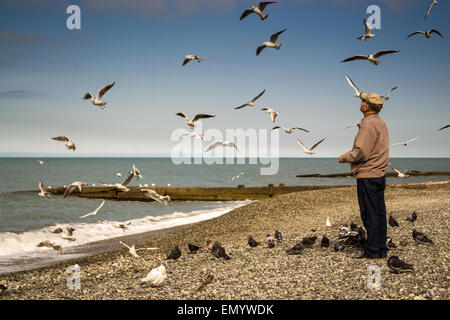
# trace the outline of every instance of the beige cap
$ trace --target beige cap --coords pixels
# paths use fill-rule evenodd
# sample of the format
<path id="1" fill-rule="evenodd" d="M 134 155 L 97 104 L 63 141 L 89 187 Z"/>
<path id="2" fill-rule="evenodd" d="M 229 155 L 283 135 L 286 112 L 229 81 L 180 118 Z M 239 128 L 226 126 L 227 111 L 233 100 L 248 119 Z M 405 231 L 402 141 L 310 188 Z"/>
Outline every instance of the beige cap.
<path id="1" fill-rule="evenodd" d="M 360 96 L 361 99 L 369 103 L 369 104 L 376 105 L 382 107 L 383 105 L 383 100 L 379 94 L 373 93 L 368 94 L 363 92 Z"/>

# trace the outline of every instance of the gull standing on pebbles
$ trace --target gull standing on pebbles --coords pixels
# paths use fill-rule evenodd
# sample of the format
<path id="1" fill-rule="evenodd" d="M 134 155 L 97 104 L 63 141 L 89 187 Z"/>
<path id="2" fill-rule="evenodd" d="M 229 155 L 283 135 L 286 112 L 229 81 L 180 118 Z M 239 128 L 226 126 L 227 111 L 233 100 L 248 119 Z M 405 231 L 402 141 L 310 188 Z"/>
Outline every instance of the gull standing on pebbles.
<path id="1" fill-rule="evenodd" d="M 408 170 L 404 172 L 401 172 L 401 171 L 394 168 L 392 169 L 398 174 L 398 178 L 406 178 L 410 176 L 411 175 L 406 174 L 408 173 Z"/>
<path id="2" fill-rule="evenodd" d="M 279 50 L 281 46 L 281 43 L 276 43 L 278 36 L 280 35 L 288 29 L 283 29 L 283 30 L 271 35 L 270 40 L 262 43 L 257 49 L 256 52 L 256 56 L 260 56 L 259 55 L 263 49 L 267 47 L 269 48 L 273 48 L 277 50 Z"/>
<path id="3" fill-rule="evenodd" d="M 410 37 L 418 34 L 422 34 L 425 35 L 426 38 L 429 39 L 431 38 L 431 34 L 434 33 L 438 34 L 442 39 L 443 37 L 443 36 L 438 30 L 434 29 L 429 29 L 431 30 L 424 32 L 426 31 L 418 31 L 414 32 L 407 36 L 407 38 L 411 38 Z"/>
<path id="4" fill-rule="evenodd" d="M 64 198 L 73 193 L 77 188 L 81 194 L 82 191 L 82 188 L 88 186 L 88 184 L 83 182 L 74 182 L 68 186 L 65 191 L 63 196 Z"/>
<path id="5" fill-rule="evenodd" d="M 385 102 L 386 101 L 390 100 L 390 96 L 392 92 L 393 91 L 397 89 L 399 87 L 394 87 L 390 89 L 388 95 L 386 96 L 381 96 L 382 100 L 383 98 Z"/>
<path id="6" fill-rule="evenodd" d="M 115 85 L 115 82 L 112 82 L 99 90 L 95 99 L 91 92 L 86 93 L 83 97 L 83 99 L 88 100 L 86 99 L 91 99 L 93 105 L 98 106 L 103 110 L 105 107 L 107 103 L 102 101 L 104 94 Z"/>
<path id="7" fill-rule="evenodd" d="M 239 109 L 243 108 L 247 106 L 252 106 L 250 107 L 254 106 L 256 100 L 260 98 L 265 92 L 266 90 L 264 89 L 261 93 L 250 101 L 245 104 L 242 105 L 235 108 L 235 109 Z"/>
<path id="8" fill-rule="evenodd" d="M 304 149 L 305 154 L 307 154 L 311 156 L 316 153 L 312 151 L 312 150 L 318 146 L 319 144 L 325 140 L 325 138 L 319 141 L 310 148 L 307 148 L 297 137 L 297 141 L 300 146 Z"/>
<path id="9" fill-rule="evenodd" d="M 309 133 L 309 131 L 305 129 L 298 127 L 286 128 L 282 126 L 276 126 L 272 128 L 272 130 L 281 129 L 283 129 L 284 130 L 286 134 L 292 134 L 294 130 L 301 130 Z"/>
<path id="10" fill-rule="evenodd" d="M 327 228 L 331 227 L 331 223 L 329 219 L 329 217 L 327 217 L 326 222 L 326 227 L 329 227 Z"/>
<path id="11" fill-rule="evenodd" d="M 197 55 L 186 55 L 182 65 L 184 66 L 189 62 L 193 60 L 197 60 L 199 63 L 204 59 L 202 58 Z"/>
<path id="12" fill-rule="evenodd" d="M 367 60 L 372 64 L 377 66 L 378 65 L 382 62 L 376 59 L 378 58 L 385 55 L 400 52 L 399 50 L 386 50 L 384 51 L 380 51 L 374 54 L 366 55 L 356 55 L 354 56 L 341 61 L 342 62 L 347 62 L 357 60 Z"/>
<path id="13" fill-rule="evenodd" d="M 362 92 L 355 84 L 348 75 L 346 75 L 346 79 L 350 85 L 355 91 L 355 97 L 360 97 L 360 96 Z"/>
<path id="14" fill-rule="evenodd" d="M 98 212 L 103 206 L 105 202 L 105 200 L 103 200 L 99 207 L 92 212 L 82 216 L 79 218 L 84 218 L 88 216 L 95 215 L 98 213 Z"/>
<path id="15" fill-rule="evenodd" d="M 195 126 L 195 122 L 200 119 L 204 119 L 208 118 L 215 117 L 215 115 L 205 114 L 197 114 L 191 119 L 190 119 L 183 113 L 180 112 L 175 114 L 186 119 L 188 127 L 194 128 Z"/>
<path id="16" fill-rule="evenodd" d="M 235 143 L 227 141 L 219 142 L 221 141 L 216 141 L 209 145 L 204 151 L 205 152 L 207 152 L 220 146 L 228 147 L 232 147 L 236 149 L 239 153 L 240 152 Z"/>
<path id="17" fill-rule="evenodd" d="M 153 286 L 158 287 L 160 286 L 163 281 L 167 278 L 166 267 L 162 264 L 157 268 L 155 268 L 150 271 L 146 277 L 141 279 L 141 282 L 146 283 L 146 282 L 150 282 Z"/>
<path id="18" fill-rule="evenodd" d="M 406 147 L 409 143 L 418 139 L 420 138 L 418 137 L 415 138 L 408 141 L 401 142 L 393 144 L 391 145 L 393 146 L 398 145 L 402 145 Z"/>
<path id="19" fill-rule="evenodd" d="M 242 20 L 250 14 L 253 13 L 257 14 L 260 17 L 261 21 L 266 19 L 268 16 L 268 14 L 263 13 L 263 11 L 266 7 L 268 5 L 278 3 L 276 2 L 267 1 L 263 2 L 260 2 L 256 8 L 256 6 L 252 6 L 251 8 L 245 10 L 241 15 L 240 20 Z"/>
<path id="20" fill-rule="evenodd" d="M 53 140 L 65 142 L 65 145 L 68 150 L 73 150 L 73 153 L 76 149 L 76 146 L 74 142 L 69 137 L 65 136 L 55 136 L 57 137 L 52 137 Z"/>
<path id="21" fill-rule="evenodd" d="M 162 196 L 155 191 L 150 189 L 142 189 L 141 192 L 145 193 L 145 197 L 146 196 L 153 199 L 154 200 L 165 205 L 171 204 L 171 199 L 169 195 L 163 196 Z"/>
<path id="22" fill-rule="evenodd" d="M 273 109 L 265 107 L 260 110 L 265 111 L 265 114 L 269 114 L 271 115 L 271 119 L 273 123 L 274 123 L 277 116 L 279 115 L 277 111 Z"/>
<path id="23" fill-rule="evenodd" d="M 50 193 L 46 190 L 41 181 L 39 181 L 39 185 L 40 193 L 39 191 L 38 196 L 43 197 L 51 198 Z"/>
<path id="24" fill-rule="evenodd" d="M 447 125 L 437 130 L 440 131 L 441 131 L 450 127 L 450 124 Z"/>
<path id="25" fill-rule="evenodd" d="M 372 38 L 376 36 L 376 34 L 371 33 L 371 28 L 369 24 L 366 19 L 364 19 L 365 33 L 360 37 L 356 39 L 361 40 L 368 41 L 366 40 Z"/>
<path id="26" fill-rule="evenodd" d="M 426 13 L 425 17 L 425 21 L 426 20 L 430 12 L 433 7 L 433 6 L 438 4 L 438 1 L 436 0 L 432 0 L 432 2 L 429 6 Z"/>

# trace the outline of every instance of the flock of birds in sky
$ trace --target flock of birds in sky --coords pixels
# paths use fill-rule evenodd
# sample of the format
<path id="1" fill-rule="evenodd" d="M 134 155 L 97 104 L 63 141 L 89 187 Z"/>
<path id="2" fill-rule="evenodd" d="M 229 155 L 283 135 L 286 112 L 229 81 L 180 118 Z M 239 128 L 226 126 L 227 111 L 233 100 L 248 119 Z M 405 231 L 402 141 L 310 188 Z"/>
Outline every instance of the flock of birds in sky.
<path id="1" fill-rule="evenodd" d="M 339 240 L 335 246 L 335 251 L 342 251 L 349 245 L 355 245 L 360 246 L 364 239 L 363 229 L 352 223 L 351 227 L 341 226 Z M 381 63 L 378 59 L 383 56 L 398 53 L 400 50 L 382 50 L 374 54 L 362 55 L 355 55 L 340 62 L 347 62 L 361 60 L 366 60 L 376 66 Z M 92 104 L 104 110 L 107 103 L 103 99 L 106 93 L 114 86 L 116 82 L 111 82 L 97 92 L 96 96 L 89 92 L 84 95 L 82 99 L 91 100 Z M 167 277 L 164 261 L 159 267 L 151 270 L 147 276 L 142 279 L 143 284 L 149 282 L 156 286 L 160 285 Z M 118 192 L 127 192 L 131 189 L 127 187 L 133 178 L 139 179 L 143 177 L 135 165 L 122 183 L 110 184 L 101 184 L 112 188 Z M 245 10 L 240 17 L 240 21 L 253 14 L 258 16 L 262 21 L 268 18 L 268 14 L 264 12 L 267 6 L 278 2 L 266 1 Z M 256 56 L 260 55 L 265 48 L 272 48 L 279 51 L 283 44 L 277 42 L 279 37 L 287 30 L 286 28 L 271 35 L 268 41 L 263 42 L 256 50 Z M 302 242 L 287 250 L 287 254 L 301 254 L 304 248 L 312 247 L 318 236 L 305 237 Z M 197 114 L 190 118 L 184 113 L 180 112 L 175 114 L 185 119 L 188 127 L 194 131 L 198 120 L 216 117 L 212 114 Z M 213 242 L 208 239 L 206 246 L 216 258 L 230 259 L 219 242 Z M 393 255 L 388 261 L 388 265 L 395 273 L 403 270 L 412 269 L 412 265 L 403 262 Z M 171 200 L 169 196 L 161 196 L 156 191 L 149 189 L 140 190 L 148 197 L 163 204 L 170 204 Z M 207 152 L 219 147 L 230 147 L 239 152 L 238 146 L 234 142 L 226 141 L 214 141 L 203 151 Z M 87 183 L 77 181 L 69 185 L 66 189 L 63 198 L 77 191 L 81 192 Z M 73 234 L 75 230 L 71 227 L 66 227 L 64 231 L 61 227 L 56 229 L 52 232 L 61 234 L 61 238 L 70 241 L 74 241 Z M 54 136 L 53 140 L 63 142 L 68 150 L 76 151 L 76 144 L 69 136 Z M 303 149 L 305 154 L 312 156 L 316 147 L 323 142 L 325 137 L 308 148 L 298 137 L 297 142 Z M 310 133 L 307 129 L 296 126 L 288 128 L 277 124 L 272 130 L 282 129 L 286 134 L 292 134 L 295 130 Z M 267 90 L 263 90 L 255 98 L 233 109 L 239 110 L 248 107 L 254 107 L 256 103 L 264 94 Z M 365 33 L 357 39 L 366 41 L 376 36 L 372 31 L 368 22 L 364 20 Z M 267 234 L 266 241 L 269 248 L 273 248 L 276 241 L 281 242 L 282 238 L 281 233 L 277 231 L 273 237 Z M 407 38 L 421 34 L 430 39 L 433 32 L 443 38 L 443 36 L 436 28 L 428 31 L 417 31 L 410 34 Z M 417 232 L 414 228 L 413 237 L 417 243 L 433 243 L 424 234 Z M 204 59 L 194 53 L 186 56 L 181 65 L 185 66 L 190 62 L 195 60 L 200 64 Z M 270 116 L 271 122 L 275 123 L 276 119 L 279 114 L 275 109 L 266 107 L 260 109 Z M 62 247 L 47 240 L 40 243 L 36 247 L 48 247 L 61 251 Z M 157 248 L 136 249 L 134 245 L 131 247 L 121 242 L 129 251 L 132 256 L 139 257 L 137 250 L 153 250 Z M 351 87 L 355 90 L 355 96 L 359 98 L 362 92 L 347 74 L 346 78 Z M 40 181 L 38 196 L 50 198 L 50 193 Z M 177 260 L 181 255 L 181 250 L 176 246 L 167 258 Z M 105 202 L 104 200 L 95 210 L 80 217 L 81 218 L 97 215 Z M 203 140 L 203 135 L 195 132 L 188 132 L 184 135 Z M 188 244 L 188 248 L 191 254 L 196 252 L 201 248 L 192 244 Z M 252 248 L 260 244 L 249 235 L 248 243 Z M 320 247 L 325 248 L 329 246 L 329 241 L 324 234 Z M 438 2 L 433 0 L 426 13 L 425 20 L 429 15 L 432 9 Z M 398 88 L 394 86 L 386 96 L 381 96 L 385 101 L 389 101 L 392 92 Z M 418 137 L 407 141 L 393 144 L 406 146 L 419 138 Z M 124 230 L 127 228 L 125 223 L 114 225 Z M 400 177 L 406 177 L 407 175 L 394 168 Z M 388 221 L 391 226 L 395 225 L 392 215 Z M 409 221 L 414 222 L 417 217 L 415 212 Z M 327 217 L 326 226 L 330 228 L 331 224 Z M 438 130 L 444 130 L 450 126 L 446 125 Z M 345 128 L 357 127 L 360 125 L 356 124 Z M 233 176 L 233 180 L 244 174 Z M 207 284 L 208 280 L 204 281 L 203 285 Z M 210 282 L 213 277 L 208 277 Z M 391 240 L 389 246 L 393 245 Z"/>

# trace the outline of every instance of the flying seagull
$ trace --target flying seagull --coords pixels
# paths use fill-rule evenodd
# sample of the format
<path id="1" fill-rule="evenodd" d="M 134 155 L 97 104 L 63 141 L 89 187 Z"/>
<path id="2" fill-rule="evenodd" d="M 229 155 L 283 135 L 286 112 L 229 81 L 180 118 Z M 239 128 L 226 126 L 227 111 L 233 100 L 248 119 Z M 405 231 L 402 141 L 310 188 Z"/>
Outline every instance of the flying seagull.
<path id="1" fill-rule="evenodd" d="M 197 139 L 203 140 L 203 135 L 199 133 L 193 132 L 188 132 L 186 133 L 185 133 L 181 136 L 189 136 L 195 138 L 199 138 Z"/>
<path id="2" fill-rule="evenodd" d="M 430 12 L 433 7 L 433 6 L 438 4 L 438 1 L 437 0 L 433 0 L 431 4 L 430 4 L 428 8 L 425 16 L 425 20 L 426 20 Z"/>
<path id="3" fill-rule="evenodd" d="M 283 129 L 284 130 L 286 134 L 292 134 L 294 130 L 301 130 L 309 133 L 309 131 L 305 129 L 298 127 L 286 128 L 282 126 L 276 126 L 272 128 L 272 130 L 281 129 Z"/>
<path id="4" fill-rule="evenodd" d="M 69 137 L 65 136 L 55 136 L 57 137 L 52 137 L 52 139 L 58 141 L 65 142 L 65 145 L 68 150 L 73 150 L 73 153 L 76 149 L 76 146 L 74 142 Z"/>
<path id="5" fill-rule="evenodd" d="M 279 50 L 281 46 L 281 43 L 276 43 L 278 36 L 280 35 L 288 29 L 283 29 L 283 30 L 271 35 L 270 40 L 262 43 L 257 49 L 256 52 L 256 56 L 260 56 L 259 55 L 263 49 L 267 47 L 272 48 L 276 48 L 274 49 Z"/>
<path id="6" fill-rule="evenodd" d="M 146 277 L 141 279 L 141 282 L 145 283 L 150 282 L 153 286 L 158 287 L 160 286 L 163 281 L 167 278 L 166 268 L 162 263 L 160 266 L 151 270 Z"/>
<path id="7" fill-rule="evenodd" d="M 133 169 L 130 173 L 134 174 L 132 175 L 138 178 L 136 179 L 139 180 L 139 178 L 143 179 L 143 177 L 137 167 L 133 164 Z"/>
<path id="8" fill-rule="evenodd" d="M 387 260 L 387 264 L 388 266 L 393 272 L 394 273 L 398 274 L 399 273 L 406 270 L 413 270 L 413 265 L 411 264 L 406 263 L 398 258 L 398 256 L 392 256 Z"/>
<path id="9" fill-rule="evenodd" d="M 400 170 L 393 168 L 393 169 L 397 174 L 399 179 L 400 178 L 406 178 L 410 176 L 406 173 L 408 173 L 408 170 L 404 172 L 401 172 Z"/>
<path id="10" fill-rule="evenodd" d="M 95 99 L 91 92 L 86 93 L 83 97 L 83 99 L 88 100 L 86 99 L 91 99 L 93 105 L 98 106 L 103 110 L 105 107 L 107 103 L 102 101 L 103 96 L 105 95 L 108 90 L 112 88 L 115 84 L 115 82 L 112 82 L 107 85 L 99 90 Z"/>
<path id="11" fill-rule="evenodd" d="M 197 60 L 199 63 L 203 60 L 205 60 L 197 55 L 193 55 L 193 54 L 191 55 L 186 55 L 182 65 L 184 66 L 189 62 L 193 60 Z"/>
<path id="12" fill-rule="evenodd" d="M 354 83 L 348 75 L 346 75 L 346 79 L 350 85 L 355 91 L 355 97 L 360 97 L 361 93 L 363 93 L 359 89 Z"/>
<path id="13" fill-rule="evenodd" d="M 447 125 L 437 130 L 440 131 L 446 129 L 450 127 L 450 124 Z"/>
<path id="14" fill-rule="evenodd" d="M 153 199 L 154 200 L 165 205 L 171 204 L 171 199 L 169 195 L 163 196 L 162 196 L 155 191 L 150 189 L 141 189 L 141 192 L 145 193 L 145 197 L 146 196 Z"/>
<path id="15" fill-rule="evenodd" d="M 342 129 L 346 129 L 354 127 L 358 127 L 361 125 L 357 124 L 354 124 L 347 126 Z"/>
<path id="16" fill-rule="evenodd" d="M 406 147 L 409 143 L 418 139 L 419 139 L 419 137 L 415 137 L 417 138 L 414 138 L 410 140 L 406 141 L 393 144 L 391 145 L 393 146 L 398 145 L 402 145 Z"/>
<path id="17" fill-rule="evenodd" d="M 204 119 L 208 118 L 215 117 L 215 115 L 205 114 L 197 114 L 191 119 L 190 119 L 183 113 L 180 112 L 175 114 L 186 119 L 188 127 L 194 128 L 195 126 L 195 122 L 200 119 Z"/>
<path id="18" fill-rule="evenodd" d="M 392 92 L 393 91 L 397 89 L 399 87 L 394 87 L 390 89 L 388 95 L 386 96 L 381 96 L 382 100 L 383 98 L 385 102 L 386 101 L 390 100 L 390 96 Z"/>
<path id="19" fill-rule="evenodd" d="M 360 37 L 356 39 L 361 40 L 368 41 L 366 40 L 372 38 L 376 36 L 376 34 L 371 33 L 371 28 L 369 24 L 366 19 L 364 19 L 365 33 Z"/>
<path id="20" fill-rule="evenodd" d="M 241 175 L 244 175 L 244 172 L 241 172 L 239 175 L 233 176 L 231 180 L 234 181 L 236 179 L 240 178 Z"/>
<path id="21" fill-rule="evenodd" d="M 132 171 L 129 175 L 122 183 L 108 184 L 101 183 L 103 186 L 114 187 L 115 190 L 123 192 L 128 192 L 130 189 L 127 187 L 128 185 L 132 180 L 135 175 L 136 174 Z"/>
<path id="22" fill-rule="evenodd" d="M 105 200 L 103 200 L 99 207 L 98 207 L 92 212 L 84 215 L 79 218 L 84 218 L 88 216 L 95 215 L 98 213 L 98 212 L 103 206 L 105 202 Z"/>
<path id="23" fill-rule="evenodd" d="M 39 191 L 38 196 L 43 197 L 51 198 L 50 193 L 46 190 L 41 181 L 39 181 L 39 185 L 40 193 Z"/>
<path id="24" fill-rule="evenodd" d="M 273 109 L 265 107 L 260 110 L 265 111 L 265 114 L 269 114 L 271 115 L 271 119 L 273 123 L 274 123 L 277 116 L 279 115 L 277 111 Z"/>
<path id="25" fill-rule="evenodd" d="M 137 258 L 141 258 L 137 253 L 138 251 L 151 250 L 155 250 L 158 248 L 143 248 L 137 249 L 136 250 L 135 245 L 129 246 L 123 242 L 122 241 L 118 241 L 129 250 L 129 252 L 133 257 Z"/>
<path id="26" fill-rule="evenodd" d="M 260 98 L 265 92 L 266 90 L 264 89 L 261 93 L 250 101 L 245 104 L 242 105 L 235 108 L 235 109 L 239 109 L 243 108 L 247 106 L 254 106 L 256 100 Z"/>
<path id="27" fill-rule="evenodd" d="M 64 193 L 63 197 L 66 197 L 74 192 L 77 188 L 81 194 L 82 191 L 82 188 L 88 186 L 88 184 L 83 182 L 77 182 L 79 181 L 75 182 L 74 182 L 67 187 Z"/>
<path id="28" fill-rule="evenodd" d="M 443 37 L 443 36 L 438 30 L 434 29 L 429 29 L 431 30 L 424 32 L 426 31 L 418 31 L 414 32 L 407 36 L 407 38 L 411 38 L 410 37 L 418 34 L 422 34 L 425 35 L 426 38 L 429 39 L 431 38 L 431 34 L 434 33 L 438 34 L 442 39 Z"/>
<path id="29" fill-rule="evenodd" d="M 304 149 L 305 154 L 307 154 L 311 156 L 316 153 L 315 152 L 311 151 L 319 145 L 319 144 L 325 140 L 325 138 L 321 140 L 316 143 L 310 148 L 307 148 L 297 137 L 297 141 L 300 146 Z"/>
<path id="30" fill-rule="evenodd" d="M 384 51 L 380 51 L 374 54 L 366 55 L 356 55 L 354 56 L 341 61 L 342 62 L 347 62 L 357 60 L 368 60 L 371 64 L 376 65 L 378 65 L 382 62 L 376 59 L 379 58 L 385 55 L 400 52 L 399 50 L 386 50 Z"/>
<path id="31" fill-rule="evenodd" d="M 235 143 L 227 141 L 222 141 L 224 142 L 218 141 L 216 141 L 209 145 L 204 151 L 205 152 L 207 152 L 220 146 L 229 147 L 235 148 L 238 152 L 240 152 L 238 148 Z"/>
<path id="32" fill-rule="evenodd" d="M 257 14 L 260 17 L 261 21 L 266 19 L 268 16 L 268 14 L 263 13 L 263 11 L 266 7 L 267 5 L 277 3 L 277 2 L 266 1 L 264 2 L 260 2 L 256 8 L 256 6 L 252 6 L 251 8 L 245 10 L 241 15 L 240 20 L 242 20 L 250 14 L 253 13 Z"/>
<path id="33" fill-rule="evenodd" d="M 36 245 L 36 247 L 46 247 L 51 248 L 57 251 L 61 251 L 59 252 L 62 253 L 62 247 L 60 245 L 56 245 L 55 243 L 48 241 L 50 240 L 45 240 Z"/>

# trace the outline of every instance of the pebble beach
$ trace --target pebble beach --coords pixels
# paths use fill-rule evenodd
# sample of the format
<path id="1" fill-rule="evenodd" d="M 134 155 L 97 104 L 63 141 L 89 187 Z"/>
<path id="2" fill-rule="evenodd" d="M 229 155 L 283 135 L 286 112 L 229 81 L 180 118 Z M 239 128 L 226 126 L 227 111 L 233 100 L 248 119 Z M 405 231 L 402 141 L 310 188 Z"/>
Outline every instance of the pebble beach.
<path id="1" fill-rule="evenodd" d="M 158 250 L 140 251 L 141 258 L 133 258 L 125 248 L 73 260 L 36 270 L 0 275 L 0 284 L 7 287 L 0 295 L 0 299 L 143 299 L 147 300 L 206 299 L 275 299 L 300 300 L 331 299 L 402 299 L 421 300 L 425 299 L 444 300 L 449 299 L 449 237 L 450 182 L 388 186 L 385 194 L 388 216 L 392 214 L 401 226 L 394 229 L 388 226 L 388 235 L 399 248 L 389 250 L 388 256 L 396 255 L 404 261 L 414 265 L 414 271 L 395 274 L 390 272 L 385 259 L 360 260 L 352 258 L 362 252 L 351 247 L 341 252 L 336 252 L 333 247 L 338 238 L 339 226 L 353 222 L 361 225 L 355 186 L 329 189 L 298 192 L 256 201 L 216 218 L 194 224 L 159 231 L 158 236 L 138 235 L 133 238 L 136 248 L 157 246 Z M 176 261 L 166 262 L 167 278 L 159 288 L 141 282 L 151 269 L 159 266 L 176 244 L 181 248 L 182 256 Z M 81 271 L 81 287 L 78 291 L 67 288 L 67 267 L 78 263 Z M 314 248 L 304 248 L 302 255 L 287 255 L 286 251 L 307 236 L 318 236 Z M 221 242 L 231 260 L 215 258 L 205 246 L 205 239 Z M 269 250 L 264 240 L 267 233 L 273 234 L 277 229 L 283 234 L 283 241 L 275 243 L 275 248 Z M 434 244 L 416 244 L 411 236 L 413 227 L 433 240 Z M 367 284 L 370 275 L 368 267 L 379 269 L 379 287 L 370 289 Z M 325 233 L 331 242 L 330 248 L 319 248 L 320 240 Z M 187 243 L 192 243 L 203 247 L 195 254 L 188 254 Z M 262 243 L 253 249 L 246 243 L 249 235 Z M 404 219 L 417 211 L 418 218 L 414 225 Z M 213 275 L 213 280 L 199 291 L 202 281 L 209 275 Z M 331 228 L 324 225 L 328 216 L 332 224 Z"/>

